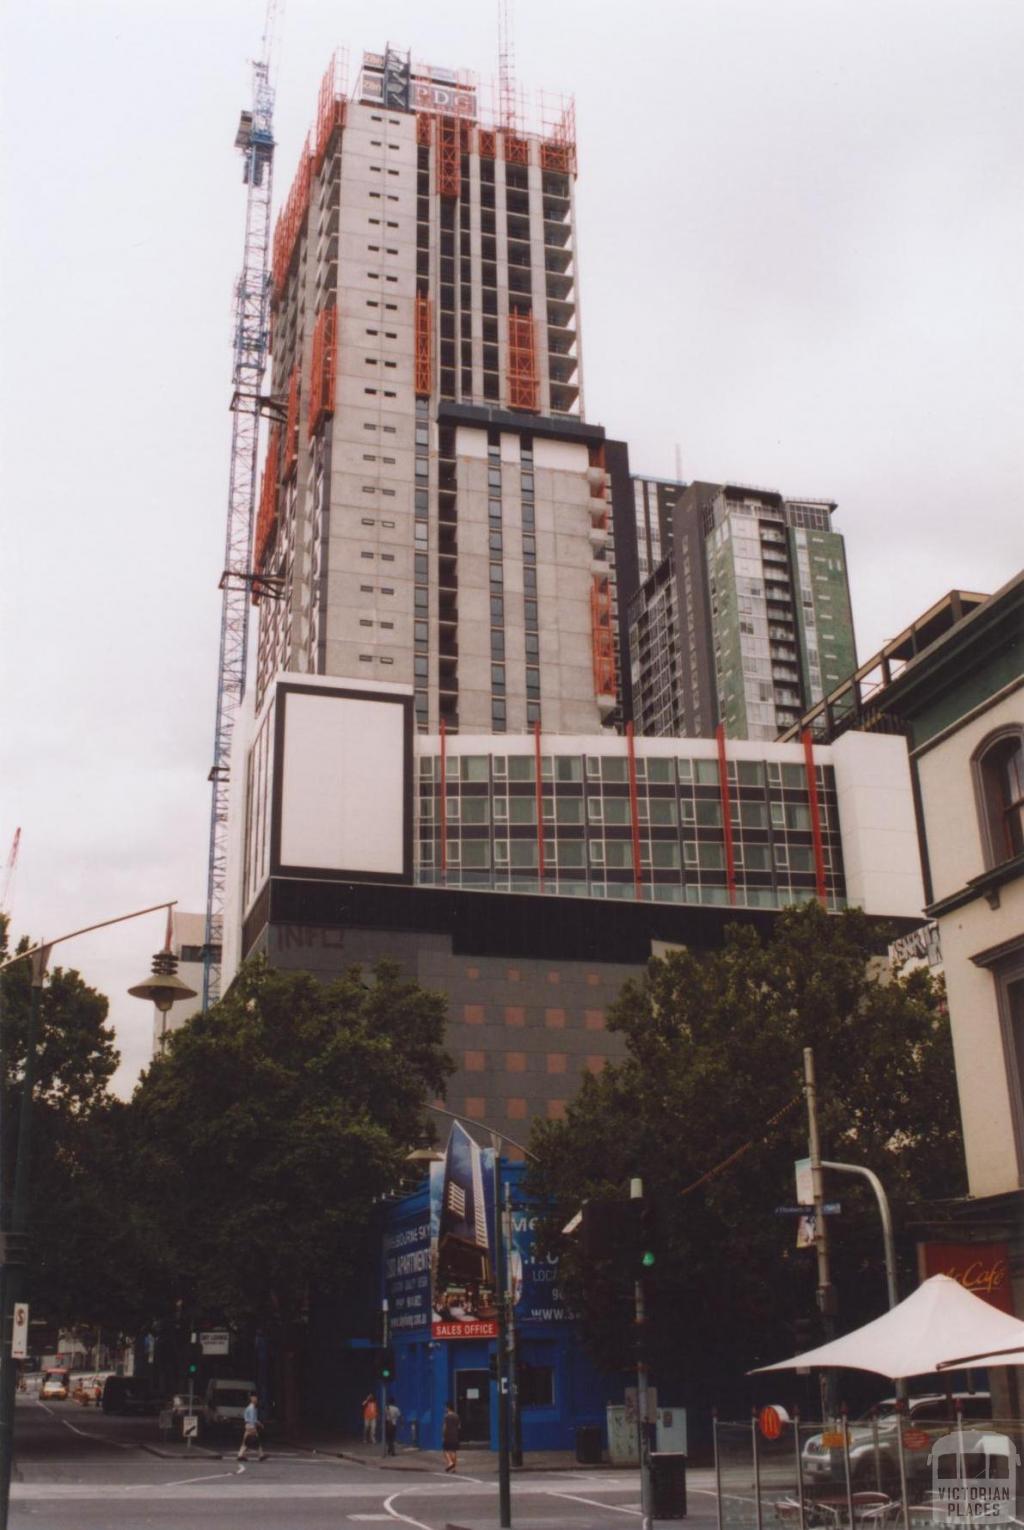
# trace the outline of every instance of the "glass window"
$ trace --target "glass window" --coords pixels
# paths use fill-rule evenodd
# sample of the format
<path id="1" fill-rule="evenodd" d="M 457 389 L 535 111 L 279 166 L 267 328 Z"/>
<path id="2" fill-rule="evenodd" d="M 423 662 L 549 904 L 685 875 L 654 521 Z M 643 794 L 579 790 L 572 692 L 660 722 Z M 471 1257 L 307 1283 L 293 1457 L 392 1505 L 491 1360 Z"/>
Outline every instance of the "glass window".
<path id="1" fill-rule="evenodd" d="M 619 756 L 604 756 L 601 761 L 601 773 L 603 780 L 611 782 L 622 783 L 626 782 L 628 778 L 628 771 L 626 758 Z"/>
<path id="2" fill-rule="evenodd" d="M 695 842 L 691 841 L 685 841 L 683 846 L 684 858 L 684 863 L 688 866 L 697 866 L 697 846 Z"/>
<path id="3" fill-rule="evenodd" d="M 669 784 L 672 780 L 672 761 L 668 759 L 662 759 L 648 758 L 646 762 L 647 770 L 647 778 L 650 783 L 659 784 Z"/>
<path id="4" fill-rule="evenodd" d="M 580 782 L 582 778 L 582 764 L 580 756 L 556 756 L 554 764 L 556 781 L 563 782 Z"/>
<path id="5" fill-rule="evenodd" d="M 975 787 L 986 865 L 994 867 L 1024 851 L 1024 733 L 1015 729 L 984 743 L 974 756 L 973 764 Z"/>
<path id="6" fill-rule="evenodd" d="M 743 846 L 744 863 L 749 871 L 766 871 L 770 869 L 769 847 L 765 845 L 753 845 L 746 842 Z"/>
<path id="7" fill-rule="evenodd" d="M 785 817 L 786 825 L 790 830 L 808 831 L 811 826 L 809 807 L 801 805 L 786 804 L 785 809 Z"/>
<path id="8" fill-rule="evenodd" d="M 555 798 L 557 821 L 561 824 L 580 824 L 583 820 L 583 798 L 560 795 Z"/>
<path id="9" fill-rule="evenodd" d="M 804 767 L 798 764 L 783 764 L 781 768 L 783 786 L 790 789 L 802 789 L 806 787 L 806 775 Z"/>
<path id="10" fill-rule="evenodd" d="M 718 844 L 708 843 L 699 843 L 698 848 L 698 862 L 702 869 L 717 870 L 724 869 L 725 862 L 724 855 L 724 847 Z"/>
<path id="11" fill-rule="evenodd" d="M 813 851 L 811 847 L 789 846 L 789 864 L 791 869 L 795 871 L 810 872 L 814 870 Z"/>
<path id="12" fill-rule="evenodd" d="M 764 767 L 761 761 L 737 761 L 737 780 L 740 785 L 755 786 L 763 786 L 764 778 Z"/>
<path id="13" fill-rule="evenodd" d="M 490 847 L 488 841 L 484 839 L 466 840 L 461 841 L 463 867 L 478 869 L 486 868 L 490 865 L 489 851 Z"/>
<path id="14" fill-rule="evenodd" d="M 676 763 L 679 781 L 684 783 L 688 783 L 692 781 L 692 762 L 688 759 L 678 759 Z"/>
<path id="15" fill-rule="evenodd" d="M 717 785 L 719 780 L 717 760 L 712 759 L 701 759 L 694 761 L 695 777 L 697 784 L 704 785 Z"/>
<path id="16" fill-rule="evenodd" d="M 745 827 L 760 828 L 767 828 L 767 810 L 763 803 L 742 801 L 739 805 L 739 813 L 740 821 Z"/>
<path id="17" fill-rule="evenodd" d="M 700 825 L 706 827 L 721 827 L 722 819 L 721 802 L 698 800 L 696 804 L 696 822 Z"/>
<path id="18" fill-rule="evenodd" d="M 461 817 L 463 823 L 480 825 L 489 823 L 489 804 L 487 796 L 473 797 L 462 797 L 461 804 Z"/>
<path id="19" fill-rule="evenodd" d="M 603 821 L 603 799 L 596 797 L 588 797 L 587 802 L 587 806 L 588 820 L 593 823 L 598 823 Z"/>
<path id="20" fill-rule="evenodd" d="M 607 840 L 605 844 L 605 862 L 610 867 L 618 869 L 624 869 L 632 866 L 632 843 L 627 840 Z"/>
<path id="21" fill-rule="evenodd" d="M 654 867 L 659 868 L 678 868 L 680 864 L 679 846 L 674 842 L 654 840 L 651 845 L 651 854 Z"/>
<path id="22" fill-rule="evenodd" d="M 495 796 L 493 800 L 493 814 L 495 821 L 503 821 L 507 820 L 508 814 L 508 799 L 503 796 Z"/>
<path id="23" fill-rule="evenodd" d="M 773 801 L 770 805 L 771 822 L 773 826 L 779 828 L 783 827 L 784 821 L 784 808 L 782 803 Z"/>
<path id="24" fill-rule="evenodd" d="M 509 845 L 509 858 L 511 866 L 518 868 L 536 868 L 538 860 L 538 852 L 536 840 L 530 839 L 528 840 L 510 840 Z"/>
<path id="25" fill-rule="evenodd" d="M 660 798 L 650 798 L 648 803 L 649 815 L 649 820 L 652 824 L 676 826 L 677 818 L 677 809 L 675 800 Z"/>
<path id="26" fill-rule="evenodd" d="M 461 780 L 471 782 L 487 782 L 489 778 L 488 763 L 488 757 L 467 755 L 460 758 L 459 772 Z"/>
<path id="27" fill-rule="evenodd" d="M 580 840 L 571 841 L 567 840 L 559 840 L 557 846 L 557 859 L 559 867 L 581 868 L 584 864 L 584 842 Z"/>
<path id="28" fill-rule="evenodd" d="M 631 821 L 630 804 L 626 797 L 613 798 L 607 797 L 603 799 L 603 816 L 606 823 L 618 826 L 628 825 Z"/>
<path id="29" fill-rule="evenodd" d="M 509 799 L 509 818 L 512 823 L 523 824 L 536 824 L 536 802 L 534 797 L 514 796 Z"/>
<path id="30" fill-rule="evenodd" d="M 682 823 L 693 823 L 695 818 L 694 805 L 693 801 L 684 797 L 680 802 L 680 810 Z"/>
<path id="31" fill-rule="evenodd" d="M 531 782 L 535 780 L 535 760 L 533 755 L 508 756 L 508 776 L 510 780 L 522 782 Z"/>

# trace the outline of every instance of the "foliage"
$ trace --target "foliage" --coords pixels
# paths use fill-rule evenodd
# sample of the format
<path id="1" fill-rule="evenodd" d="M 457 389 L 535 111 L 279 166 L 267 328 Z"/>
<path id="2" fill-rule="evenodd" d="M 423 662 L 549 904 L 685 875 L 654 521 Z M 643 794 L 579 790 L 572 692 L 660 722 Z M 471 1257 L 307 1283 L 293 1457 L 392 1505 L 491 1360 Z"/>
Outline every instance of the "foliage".
<path id="1" fill-rule="evenodd" d="M 55 1323 L 98 1322 L 120 1325 L 139 1283 L 130 1261 L 111 1257 L 126 1235 L 124 1210 L 116 1191 L 121 1160 L 116 1144 L 117 1103 L 108 1095 L 108 1083 L 119 1062 L 112 1029 L 107 1023 L 108 1001 L 73 970 L 57 967 L 48 975 L 40 996 L 36 1047 L 31 1138 L 29 1288 L 34 1312 Z M 13 1185 L 31 1004 L 31 960 L 17 962 L 0 975 L 5 1066 L 3 1085 L 4 1200 L 8 1201 Z M 0 960 L 7 959 L 7 928 L 0 928 Z M 33 942 L 21 939 L 16 950 L 27 951 Z"/>
<path id="2" fill-rule="evenodd" d="M 159 1234 L 167 1289 L 189 1308 L 216 1311 L 226 1322 L 254 1325 L 294 1319 L 305 1310 L 311 1288 L 336 1285 L 357 1274 L 362 1234 L 377 1202 L 406 1180 L 406 1154 L 424 1140 L 423 1106 L 442 1092 L 451 1064 L 443 1050 L 445 1000 L 401 979 L 397 965 L 381 962 L 366 983 L 358 967 L 328 985 L 308 974 L 277 971 L 258 959 L 244 967 L 226 997 L 172 1036 L 165 1053 L 146 1072 L 131 1103 L 135 1192 Z"/>
<path id="3" fill-rule="evenodd" d="M 745 1371 L 794 1351 L 793 1319 L 814 1314 L 814 1254 L 795 1250 L 794 1221 L 773 1215 L 775 1207 L 794 1200 L 793 1160 L 807 1155 L 807 1116 L 801 1095 L 803 1047 L 815 1048 L 823 1156 L 873 1167 L 888 1190 L 898 1230 L 916 1201 L 955 1194 L 963 1182 L 963 1155 L 950 1039 L 942 992 L 923 971 L 890 980 L 875 959 L 879 932 L 859 911 L 831 917 L 813 904 L 783 912 L 769 940 L 746 928 L 732 928 L 722 949 L 712 954 L 673 953 L 623 989 L 608 1024 L 625 1038 L 626 1058 L 585 1083 L 563 1122 L 538 1123 L 531 1143 L 541 1162 L 530 1171 L 533 1190 L 554 1206 L 544 1233 L 549 1246 L 557 1244 L 557 1231 L 587 1198 L 622 1196 L 631 1176 L 641 1175 L 658 1208 L 660 1250 L 648 1285 L 654 1306 L 659 1373 L 677 1402 L 750 1398 Z M 842 1215 L 830 1220 L 834 1278 L 839 1294 L 839 1332 L 879 1313 L 885 1301 L 878 1214 L 871 1195 L 849 1177 L 832 1176 L 827 1191 L 842 1202 Z M 578 1245 L 564 1253 L 562 1275 L 567 1293 L 584 1315 L 590 1343 L 604 1364 L 626 1365 L 631 1354 L 628 1315 L 603 1270 L 584 1272 Z M 716 1175 L 696 1181 L 750 1141 L 751 1147 Z"/>

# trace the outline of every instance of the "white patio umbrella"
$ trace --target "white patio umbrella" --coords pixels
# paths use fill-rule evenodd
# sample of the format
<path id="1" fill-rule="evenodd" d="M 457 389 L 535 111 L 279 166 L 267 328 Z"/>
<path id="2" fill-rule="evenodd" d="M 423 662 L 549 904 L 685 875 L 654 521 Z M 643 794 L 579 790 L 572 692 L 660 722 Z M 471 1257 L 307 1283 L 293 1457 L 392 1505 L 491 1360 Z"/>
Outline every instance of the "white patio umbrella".
<path id="1" fill-rule="evenodd" d="M 894 1379 L 932 1373 L 945 1364 L 949 1368 L 959 1357 L 991 1355 L 997 1351 L 1024 1350 L 1024 1323 L 973 1295 L 948 1276 L 936 1275 L 923 1282 L 913 1293 L 882 1316 L 823 1346 L 750 1372 L 814 1368 L 851 1368 L 877 1373 Z"/>
<path id="2" fill-rule="evenodd" d="M 942 1362 L 938 1368 L 940 1371 L 960 1368 L 964 1366 L 982 1364 L 989 1366 L 1024 1366 L 1024 1348 L 1014 1348 L 988 1351 L 981 1353 L 963 1356 Z"/>

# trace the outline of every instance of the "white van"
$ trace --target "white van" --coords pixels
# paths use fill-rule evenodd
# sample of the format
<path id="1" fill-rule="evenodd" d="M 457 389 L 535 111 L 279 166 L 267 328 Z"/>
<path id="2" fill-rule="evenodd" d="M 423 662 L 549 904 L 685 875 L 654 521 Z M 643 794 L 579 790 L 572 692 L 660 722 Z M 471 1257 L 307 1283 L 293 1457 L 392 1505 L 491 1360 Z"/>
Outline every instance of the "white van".
<path id="1" fill-rule="evenodd" d="M 250 1380 L 215 1378 L 208 1381 L 201 1416 L 204 1429 L 237 1427 L 240 1438 L 245 1409 L 256 1389 L 255 1383 Z"/>

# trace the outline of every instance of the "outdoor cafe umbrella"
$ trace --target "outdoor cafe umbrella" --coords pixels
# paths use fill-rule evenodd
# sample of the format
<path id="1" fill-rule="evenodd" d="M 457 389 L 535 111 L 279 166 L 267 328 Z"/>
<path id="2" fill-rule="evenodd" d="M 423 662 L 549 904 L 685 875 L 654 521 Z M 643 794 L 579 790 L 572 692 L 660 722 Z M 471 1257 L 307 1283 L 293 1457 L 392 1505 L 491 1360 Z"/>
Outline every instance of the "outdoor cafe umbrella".
<path id="1" fill-rule="evenodd" d="M 895 1379 L 931 1373 L 961 1357 L 992 1355 L 997 1351 L 1024 1349 L 1024 1322 L 1005 1313 L 971 1293 L 947 1275 L 936 1275 L 923 1282 L 910 1296 L 878 1318 L 836 1340 L 785 1360 L 757 1368 L 748 1374 L 778 1370 L 820 1368 L 851 1368 L 878 1373 Z"/>

